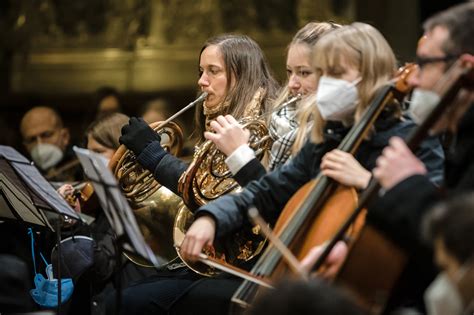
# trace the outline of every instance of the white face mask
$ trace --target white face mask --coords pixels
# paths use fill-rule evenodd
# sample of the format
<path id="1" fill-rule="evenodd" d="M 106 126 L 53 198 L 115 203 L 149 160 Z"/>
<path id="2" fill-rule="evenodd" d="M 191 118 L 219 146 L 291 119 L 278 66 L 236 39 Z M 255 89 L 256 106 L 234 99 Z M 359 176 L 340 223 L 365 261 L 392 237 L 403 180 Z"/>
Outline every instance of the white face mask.
<path id="1" fill-rule="evenodd" d="M 461 297 L 457 288 L 448 276 L 446 272 L 441 272 L 425 291 L 424 298 L 427 310 L 429 315 L 443 315 L 452 314 L 454 315 L 461 314 L 463 310 L 463 303 Z"/>
<path id="2" fill-rule="evenodd" d="M 358 92 L 356 86 L 361 80 L 361 77 L 352 82 L 349 82 L 345 80 L 324 76 L 320 78 L 316 96 L 316 104 L 324 120 L 341 121 L 345 120 L 348 116 L 352 114 L 357 104 L 358 98 Z"/>
<path id="3" fill-rule="evenodd" d="M 415 123 L 420 124 L 427 118 L 437 104 L 439 103 L 440 99 L 439 95 L 431 91 L 418 88 L 414 88 L 409 105 L 408 111 L 410 116 L 411 116 Z"/>
<path id="4" fill-rule="evenodd" d="M 60 162 L 63 157 L 63 153 L 61 149 L 57 146 L 52 144 L 44 143 L 39 143 L 31 150 L 30 154 L 34 162 L 37 166 L 43 170 L 46 170 L 54 166 Z"/>

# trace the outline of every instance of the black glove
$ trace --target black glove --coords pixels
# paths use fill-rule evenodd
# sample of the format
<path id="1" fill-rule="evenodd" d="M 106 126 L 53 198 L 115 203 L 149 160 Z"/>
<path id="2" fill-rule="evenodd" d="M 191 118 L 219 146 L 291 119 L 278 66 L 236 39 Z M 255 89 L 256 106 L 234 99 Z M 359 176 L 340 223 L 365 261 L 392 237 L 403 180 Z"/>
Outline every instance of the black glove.
<path id="1" fill-rule="evenodd" d="M 132 117 L 129 121 L 129 124 L 122 127 L 121 132 L 122 136 L 119 138 L 119 142 L 135 153 L 137 157 L 148 145 L 154 141 L 161 142 L 161 137 L 141 118 Z"/>

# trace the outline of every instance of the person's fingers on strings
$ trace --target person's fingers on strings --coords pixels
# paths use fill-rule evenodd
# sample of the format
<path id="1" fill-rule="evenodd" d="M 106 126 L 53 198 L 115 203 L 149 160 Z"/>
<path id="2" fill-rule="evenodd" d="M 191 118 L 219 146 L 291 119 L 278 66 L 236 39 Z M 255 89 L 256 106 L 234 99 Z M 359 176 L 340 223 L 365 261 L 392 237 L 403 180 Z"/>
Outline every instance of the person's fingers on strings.
<path id="1" fill-rule="evenodd" d="M 338 170 L 324 169 L 323 171 L 322 169 L 322 174 L 342 184 L 346 184 L 346 180 L 347 181 L 343 173 L 342 173 Z"/>
<path id="2" fill-rule="evenodd" d="M 341 170 L 342 168 L 340 161 L 332 159 L 331 156 L 328 156 L 322 159 L 321 166 L 320 166 L 322 170 Z"/>

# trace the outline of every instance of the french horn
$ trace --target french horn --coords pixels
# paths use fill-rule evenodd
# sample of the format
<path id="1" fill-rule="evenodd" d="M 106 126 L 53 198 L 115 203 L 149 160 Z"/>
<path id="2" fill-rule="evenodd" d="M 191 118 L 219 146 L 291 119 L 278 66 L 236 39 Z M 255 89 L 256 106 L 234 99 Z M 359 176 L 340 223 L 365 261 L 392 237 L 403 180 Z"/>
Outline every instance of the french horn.
<path id="1" fill-rule="evenodd" d="M 171 236 L 173 224 L 181 198 L 155 180 L 152 173 L 142 167 L 136 160 L 136 156 L 122 144 L 115 153 L 109 165 L 115 176 L 123 193 L 132 209 L 145 240 L 155 255 L 159 264 L 163 266 L 175 260 L 177 256 Z M 163 148 L 175 156 L 179 156 L 183 145 L 183 131 L 175 122 L 157 122 L 150 125 L 161 137 L 161 143 Z M 136 264 L 145 267 L 153 267 L 149 262 L 137 255 L 126 253 L 126 257 Z"/>
<path id="2" fill-rule="evenodd" d="M 109 166 L 117 179 L 120 187 L 132 209 L 145 240 L 155 255 L 160 267 L 169 264 L 178 258 L 174 245 L 172 237 L 174 221 L 182 199 L 155 180 L 152 173 L 145 169 L 137 162 L 134 153 L 121 145 L 112 158 Z M 164 121 L 150 124 L 151 128 L 161 136 L 161 144 L 164 149 L 174 155 L 179 157 L 183 144 L 183 130 L 173 120 L 184 112 L 193 107 L 207 97 L 206 91 L 195 100 Z M 128 252 L 125 256 L 135 264 L 146 267 L 154 267 L 148 261 L 137 255 Z"/>
<path id="3" fill-rule="evenodd" d="M 220 152 L 212 141 L 208 140 L 195 152 L 193 161 L 180 180 L 179 190 L 182 195 L 183 200 L 176 217 L 173 232 L 175 243 L 180 244 L 183 238 L 193 221 L 193 215 L 190 209 L 195 209 L 227 193 L 238 192 L 241 188 L 233 178 L 225 162 L 226 156 Z M 221 242 L 215 242 L 214 246 L 205 249 L 205 254 L 223 261 L 232 265 L 239 265 L 243 264 L 259 254 L 265 243 L 265 239 L 261 236 L 258 228 L 251 228 L 240 231 L 231 237 Z M 239 122 L 250 131 L 249 145 L 255 152 L 258 159 L 263 160 L 271 147 L 272 140 L 268 133 L 265 121 L 254 117 L 248 117 Z M 201 263 L 189 263 L 182 259 L 187 266 L 196 272 L 206 276 L 212 276 L 216 274 L 216 270 Z"/>

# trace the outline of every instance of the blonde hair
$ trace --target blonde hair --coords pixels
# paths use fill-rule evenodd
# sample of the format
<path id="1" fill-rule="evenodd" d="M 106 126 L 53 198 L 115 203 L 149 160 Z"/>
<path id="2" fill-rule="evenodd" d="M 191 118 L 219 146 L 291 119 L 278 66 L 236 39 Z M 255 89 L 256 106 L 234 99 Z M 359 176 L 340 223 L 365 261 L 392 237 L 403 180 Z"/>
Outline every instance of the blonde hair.
<path id="1" fill-rule="evenodd" d="M 378 30 L 368 24 L 356 22 L 350 25 L 344 26 L 327 34 L 318 41 L 313 50 L 313 65 L 318 73 L 327 72 L 336 72 L 335 69 L 341 68 L 343 63 L 356 67 L 360 73 L 361 81 L 357 86 L 359 98 L 353 118 L 356 123 L 359 120 L 363 112 L 369 105 L 378 89 L 392 79 L 396 71 L 396 59 L 392 50 L 386 40 Z M 314 97 L 308 97 L 302 108 L 301 122 L 297 138 L 302 137 L 306 138 L 307 121 L 312 117 L 314 122 L 311 134 L 311 140 L 316 143 L 321 143 L 323 140 L 323 134 L 325 123 L 316 107 Z"/>
<path id="2" fill-rule="evenodd" d="M 304 26 L 295 34 L 287 48 L 287 52 L 289 51 L 290 47 L 301 44 L 306 45 L 313 51 L 313 48 L 320 38 L 328 32 L 341 27 L 341 25 L 335 23 L 329 22 L 309 22 Z M 275 100 L 274 111 L 276 111 L 280 109 L 279 105 L 283 104 L 288 99 L 289 95 L 288 80 Z M 304 139 L 299 139 L 298 136 L 292 146 L 292 153 L 296 153 L 300 150 L 304 143 Z M 300 111 L 301 113 L 301 105 L 305 102 L 300 102 L 300 109 L 298 109 L 297 117 L 301 117 Z"/>
<path id="3" fill-rule="evenodd" d="M 313 46 L 317 43 L 318 39 L 325 33 L 336 28 L 340 27 L 340 25 L 328 22 L 309 22 L 297 32 L 290 43 L 287 47 L 287 55 L 289 50 L 293 45 L 302 44 L 306 45 L 312 50 Z M 274 103 L 274 111 L 279 109 L 279 105 L 283 104 L 289 96 L 288 79 L 285 84 L 282 88 Z"/>

